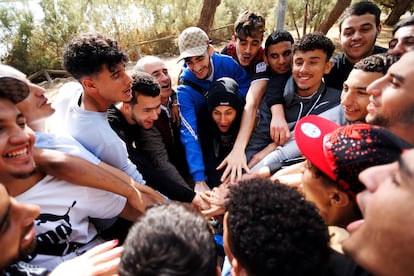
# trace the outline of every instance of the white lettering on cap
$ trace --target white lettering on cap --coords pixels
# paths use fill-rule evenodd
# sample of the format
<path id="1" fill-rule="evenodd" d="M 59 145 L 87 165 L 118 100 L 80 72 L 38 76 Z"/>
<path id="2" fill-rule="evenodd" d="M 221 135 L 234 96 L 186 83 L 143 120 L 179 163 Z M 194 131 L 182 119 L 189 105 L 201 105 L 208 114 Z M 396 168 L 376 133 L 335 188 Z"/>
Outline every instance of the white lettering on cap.
<path id="1" fill-rule="evenodd" d="M 311 138 L 317 138 L 321 136 L 321 130 L 315 125 L 311 123 L 307 122 L 306 122 L 301 125 L 301 131 L 307 136 Z"/>

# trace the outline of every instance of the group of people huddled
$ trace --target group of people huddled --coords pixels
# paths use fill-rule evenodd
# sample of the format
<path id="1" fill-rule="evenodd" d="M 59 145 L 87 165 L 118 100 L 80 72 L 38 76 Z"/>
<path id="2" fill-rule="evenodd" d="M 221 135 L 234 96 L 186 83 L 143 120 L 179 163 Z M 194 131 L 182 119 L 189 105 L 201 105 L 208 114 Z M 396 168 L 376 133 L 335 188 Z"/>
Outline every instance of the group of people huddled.
<path id="1" fill-rule="evenodd" d="M 2 151 L 0 166 L 0 275 L 327 275 L 414 275 L 414 233 L 408 229 L 414 220 L 414 93 L 410 94 L 414 83 L 414 16 L 404 18 L 394 27 L 388 49 L 375 45 L 381 29 L 380 10 L 372 1 L 353 2 L 338 19 L 339 39 L 343 52 L 333 57 L 336 48 L 330 38 L 320 33 L 309 33 L 295 40 L 288 31 L 276 30 L 265 39 L 265 20 L 260 14 L 249 11 L 242 12 L 235 22 L 233 39 L 220 52 L 213 47 L 207 34 L 198 27 L 188 27 L 178 37 L 179 59 L 183 63 L 175 91 L 165 62 L 157 56 L 145 56 L 138 61 L 131 75 L 126 71 L 127 55 L 117 41 L 98 33 L 77 34 L 66 44 L 63 55 L 63 66 L 74 79 L 61 87 L 53 104 L 45 95 L 45 89 L 29 81 L 25 74 L 8 65 L 0 64 L 0 147 Z"/>

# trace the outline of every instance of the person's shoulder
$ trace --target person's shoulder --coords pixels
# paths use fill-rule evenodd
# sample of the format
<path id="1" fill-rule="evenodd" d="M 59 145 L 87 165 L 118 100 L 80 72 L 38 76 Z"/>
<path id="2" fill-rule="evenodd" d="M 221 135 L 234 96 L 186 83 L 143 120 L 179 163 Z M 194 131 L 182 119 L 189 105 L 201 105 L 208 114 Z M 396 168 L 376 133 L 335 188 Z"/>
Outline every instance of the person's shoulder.
<path id="1" fill-rule="evenodd" d="M 332 57 L 331 60 L 335 63 L 333 64 L 338 64 L 343 63 L 347 60 L 346 59 L 345 53 L 341 52 L 343 53 L 340 53 Z"/>
<path id="2" fill-rule="evenodd" d="M 276 74 L 271 76 L 269 80 L 268 86 L 281 86 L 284 88 L 287 81 L 292 74 L 292 72 L 290 71 L 284 74 Z"/>
<path id="3" fill-rule="evenodd" d="M 340 96 L 342 92 L 342 91 L 336 88 L 327 86 L 326 88 L 327 94 L 326 92 L 327 96 L 334 98 L 339 97 L 340 97 Z"/>
<path id="4" fill-rule="evenodd" d="M 388 51 L 388 49 L 377 45 L 375 45 L 374 48 L 373 54 L 375 54 L 384 53 Z"/>
<path id="5" fill-rule="evenodd" d="M 367 276 L 371 275 L 370 273 L 366 271 L 352 260 L 350 257 L 339 253 L 334 250 L 330 250 L 330 256 L 328 265 L 329 269 L 329 276 Z"/>

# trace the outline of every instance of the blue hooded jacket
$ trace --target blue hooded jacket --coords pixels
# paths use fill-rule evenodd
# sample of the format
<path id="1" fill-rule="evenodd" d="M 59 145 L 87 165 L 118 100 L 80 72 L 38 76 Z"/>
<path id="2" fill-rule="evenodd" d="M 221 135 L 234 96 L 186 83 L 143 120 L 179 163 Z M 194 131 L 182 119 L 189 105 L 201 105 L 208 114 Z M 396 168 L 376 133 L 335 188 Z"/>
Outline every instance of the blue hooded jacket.
<path id="1" fill-rule="evenodd" d="M 205 174 L 205 170 L 201 148 L 199 142 L 199 132 L 197 129 L 197 116 L 200 111 L 207 113 L 207 102 L 203 92 L 208 90 L 214 81 L 222 77 L 229 77 L 234 79 L 239 85 L 239 94 L 244 100 L 250 85 L 250 79 L 245 70 L 231 57 L 214 52 L 211 57 L 213 69 L 213 77 L 203 80 L 198 79 L 192 71 L 187 67 L 183 67 L 183 71 L 180 77 L 180 83 L 188 81 L 204 90 L 198 91 L 190 85 L 186 84 L 180 84 L 177 88 L 177 93 L 180 109 L 182 121 L 181 126 L 181 140 L 185 147 L 187 160 L 191 173 L 195 181 L 201 181 L 206 180 Z"/>

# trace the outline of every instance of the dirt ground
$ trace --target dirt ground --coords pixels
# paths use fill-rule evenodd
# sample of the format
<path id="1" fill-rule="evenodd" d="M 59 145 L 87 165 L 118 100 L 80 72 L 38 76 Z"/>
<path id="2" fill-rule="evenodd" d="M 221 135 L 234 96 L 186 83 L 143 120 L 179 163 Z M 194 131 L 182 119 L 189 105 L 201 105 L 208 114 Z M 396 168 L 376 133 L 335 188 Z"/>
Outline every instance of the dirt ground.
<path id="1" fill-rule="evenodd" d="M 60 87 L 65 83 L 74 79 L 70 78 L 56 78 L 50 83 L 46 81 L 39 84 L 47 90 L 47 95 L 50 99 L 54 99 Z M 175 88 L 177 79 L 182 63 L 177 63 L 178 56 L 164 56 L 160 57 L 165 61 L 166 64 L 173 82 L 173 85 Z M 377 40 L 377 44 L 384 47 L 388 47 L 388 42 L 391 37 L 392 28 L 387 26 L 382 29 L 382 31 Z M 340 52 L 341 50 L 338 39 L 338 27 L 333 26 L 327 35 L 332 39 L 336 46 L 336 52 Z M 131 62 L 127 64 L 127 71 L 132 73 L 134 68 L 135 62 Z M 217 49 L 221 50 L 224 44 L 219 45 L 214 45 Z M 295 34 L 293 31 L 292 34 L 295 38 Z"/>

